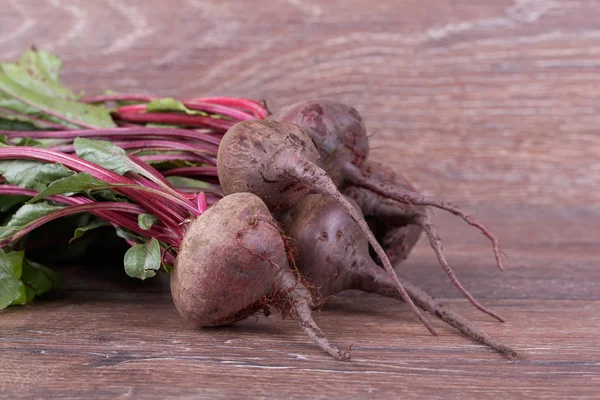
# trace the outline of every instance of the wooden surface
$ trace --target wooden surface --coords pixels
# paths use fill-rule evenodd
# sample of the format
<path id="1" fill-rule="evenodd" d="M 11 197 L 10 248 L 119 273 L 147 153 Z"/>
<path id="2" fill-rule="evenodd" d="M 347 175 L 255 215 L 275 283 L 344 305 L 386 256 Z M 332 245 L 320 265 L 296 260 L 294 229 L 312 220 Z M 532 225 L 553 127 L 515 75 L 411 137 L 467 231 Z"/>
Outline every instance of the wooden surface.
<path id="1" fill-rule="evenodd" d="M 454 200 L 471 209 L 497 232 L 508 255 L 506 273 L 496 272 L 487 242 L 455 218 L 435 212 L 450 260 L 466 287 L 483 302 L 505 316 L 509 322 L 501 325 L 474 311 L 452 288 L 423 240 L 403 267 L 401 274 L 442 299 L 493 335 L 520 350 L 517 359 L 506 359 L 436 322 L 441 337 L 433 338 L 413 318 L 403 304 L 353 292 L 332 301 L 316 319 L 334 343 L 354 345 L 351 363 L 336 362 L 315 348 L 292 321 L 272 317 L 249 320 L 230 328 L 201 330 L 182 323 L 170 301 L 166 285 L 158 281 L 136 284 L 123 279 L 118 262 L 101 271 L 89 267 L 63 268 L 67 281 L 64 289 L 31 306 L 11 309 L 0 314 L 0 397 L 114 398 L 269 397 L 287 398 L 368 397 L 496 397 L 593 398 L 600 392 L 600 133 L 600 2 L 585 0 L 459 0 L 245 1 L 4 0 L 0 8 L 0 57 L 15 58 L 30 44 L 58 53 L 65 61 L 65 82 L 94 94 L 109 89 L 186 97 L 220 93 L 266 99 L 272 109 L 308 97 L 329 96 L 355 105 L 365 117 L 372 137 L 373 155 L 406 173 L 423 192 Z M 108 269 L 118 278 L 102 278 Z"/>

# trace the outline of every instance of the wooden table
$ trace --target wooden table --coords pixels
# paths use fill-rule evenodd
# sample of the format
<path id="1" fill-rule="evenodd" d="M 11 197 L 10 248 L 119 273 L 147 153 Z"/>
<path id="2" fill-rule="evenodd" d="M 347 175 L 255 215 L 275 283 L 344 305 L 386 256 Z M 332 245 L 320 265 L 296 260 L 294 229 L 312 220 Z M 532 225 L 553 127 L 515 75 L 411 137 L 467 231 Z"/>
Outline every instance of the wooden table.
<path id="1" fill-rule="evenodd" d="M 461 2 L 449 0 L 231 1 L 5 0 L 0 9 L 0 56 L 12 60 L 31 44 L 58 54 L 65 60 L 64 82 L 93 94 L 108 89 L 183 97 L 216 94 L 266 99 L 272 109 L 309 97 L 327 96 L 355 105 L 365 117 L 372 136 L 373 155 L 408 175 L 423 192 L 453 200 L 473 211 L 496 231 L 508 256 L 506 273 L 496 271 L 487 240 L 455 218 L 438 211 L 434 217 L 445 241 L 445 250 L 459 277 L 475 296 L 508 319 L 503 325 L 473 310 L 454 290 L 423 240 L 400 273 L 468 317 L 487 332 L 519 350 L 518 358 L 504 358 L 435 320 L 440 337 L 431 337 L 401 303 L 355 292 L 338 297 L 316 319 L 335 344 L 353 344 L 353 361 L 339 363 L 317 349 L 291 321 L 274 317 L 249 320 L 230 328 L 203 330 L 184 324 L 172 305 L 165 282 L 130 282 L 115 263 L 100 271 L 89 266 L 63 268 L 67 281 L 63 289 L 30 306 L 10 309 L 0 314 L 0 398 L 115 398 L 274 397 L 278 398 L 379 397 L 385 398 L 484 397 L 592 398 L 600 395 L 600 146 L 598 101 L 600 97 L 600 2 L 579 0 L 494 0 Z"/>

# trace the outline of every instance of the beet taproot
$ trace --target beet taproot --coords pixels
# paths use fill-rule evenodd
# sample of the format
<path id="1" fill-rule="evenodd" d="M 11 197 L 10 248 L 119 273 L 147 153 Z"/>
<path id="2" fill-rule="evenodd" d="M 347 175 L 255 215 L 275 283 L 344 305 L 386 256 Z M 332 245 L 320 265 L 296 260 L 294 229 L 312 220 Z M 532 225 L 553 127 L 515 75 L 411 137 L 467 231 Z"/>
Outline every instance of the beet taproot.
<path id="1" fill-rule="evenodd" d="M 430 196 L 425 196 L 397 185 L 391 185 L 381 181 L 378 176 L 368 173 L 363 167 L 369 153 L 368 137 L 361 115 L 352 107 L 332 100 L 318 99 L 320 100 L 303 101 L 283 109 L 270 117 L 271 119 L 291 122 L 299 126 L 308 133 L 321 155 L 321 161 L 319 165 L 332 177 L 339 188 L 354 186 L 370 190 L 382 196 L 407 204 L 417 206 L 429 206 L 445 210 L 458 216 L 481 231 L 492 243 L 497 265 L 503 271 L 502 258 L 498 240 L 494 233 L 473 216 L 455 204 Z"/>
<path id="2" fill-rule="evenodd" d="M 473 296 L 460 282 L 446 258 L 443 250 L 442 241 L 427 212 L 426 208 L 422 206 L 418 207 L 408 204 L 400 203 L 361 187 L 349 186 L 344 190 L 344 194 L 356 201 L 364 214 L 370 216 L 373 221 L 370 225 L 375 227 L 382 245 L 392 262 L 398 263 L 404 260 L 418 239 L 415 232 L 412 236 L 410 233 L 420 230 L 424 231 L 440 265 L 447 274 L 451 282 L 464 297 L 476 308 L 501 322 L 505 322 L 503 318 L 495 312 L 482 305 Z M 371 176 L 375 176 L 377 180 L 389 186 L 405 188 L 408 181 L 388 167 L 379 163 L 368 161 L 364 166 L 367 173 Z"/>
<path id="3" fill-rule="evenodd" d="M 398 264 L 405 260 L 420 238 L 423 230 L 421 226 L 413 222 L 413 213 L 425 214 L 427 209 L 425 206 L 415 206 L 405 203 L 401 203 L 379 195 L 366 189 L 354 186 L 348 186 L 341 191 L 344 195 L 354 200 L 359 206 L 361 210 L 393 265 L 397 268 Z M 384 164 L 368 160 L 364 165 L 366 173 L 377 176 L 382 182 L 400 187 L 406 190 L 416 192 L 416 189 L 408 179 Z"/>
<path id="4" fill-rule="evenodd" d="M 330 344 L 311 316 L 311 309 L 315 304 L 310 292 L 303 283 L 303 279 L 289 264 L 294 261 L 285 243 L 285 236 L 265 205 L 257 196 L 247 193 L 239 193 L 226 196 L 194 220 L 185 234 L 170 281 L 172 295 L 176 308 L 183 317 L 205 327 L 227 325 L 244 319 L 262 310 L 266 312 L 272 307 L 278 310 L 284 315 L 289 314 L 298 320 L 302 328 L 314 342 L 331 355 L 341 360 L 349 359 L 350 355 Z"/>
<path id="5" fill-rule="evenodd" d="M 320 306 L 330 297 L 346 290 L 352 289 L 379 294 L 386 297 L 403 300 L 394 289 L 389 275 L 370 258 L 368 244 L 357 224 L 334 202 L 318 194 L 308 196 L 286 213 L 279 216 L 285 230 L 292 240 L 298 251 L 297 267 L 309 283 Z M 515 354 L 514 350 L 493 339 L 470 323 L 463 317 L 448 309 L 415 285 L 403 280 L 403 284 L 415 304 L 472 338 L 481 342 L 502 353 Z"/>
<path id="6" fill-rule="evenodd" d="M 268 120 L 264 121 L 255 120 L 239 122 L 226 132 L 219 147 L 217 162 L 219 180 L 225 193 L 249 192 L 255 194 L 263 200 L 271 212 L 276 212 L 290 208 L 297 203 L 311 191 L 323 194 L 337 203 L 358 224 L 393 281 L 396 288 L 416 315 L 431 333 L 435 335 L 435 330 L 413 303 L 397 278 L 390 262 L 359 211 L 341 194 L 333 181 L 324 170 L 316 165 L 319 161 L 319 154 L 309 135 L 293 123 Z"/>

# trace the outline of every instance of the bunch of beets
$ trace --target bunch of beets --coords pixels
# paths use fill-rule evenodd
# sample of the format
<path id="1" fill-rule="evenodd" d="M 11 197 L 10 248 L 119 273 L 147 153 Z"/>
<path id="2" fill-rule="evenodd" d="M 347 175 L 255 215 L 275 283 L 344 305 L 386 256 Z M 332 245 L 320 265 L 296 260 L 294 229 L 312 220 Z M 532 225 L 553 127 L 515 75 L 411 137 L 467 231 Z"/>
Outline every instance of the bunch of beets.
<path id="1" fill-rule="evenodd" d="M 440 264 L 458 290 L 478 309 L 502 322 L 502 318 L 476 301 L 459 282 L 443 254 L 441 241 L 430 219 L 428 207 L 440 208 L 458 216 L 490 238 L 498 267 L 503 268 L 497 238 L 474 217 L 452 203 L 419 194 L 405 177 L 369 158 L 368 136 L 361 115 L 351 106 L 331 100 L 302 101 L 271 115 L 264 104 L 247 99 L 224 97 L 178 100 L 146 96 L 113 94 L 95 97 L 67 98 L 83 112 L 107 112 L 111 121 L 95 125 L 75 115 L 59 111 L 20 87 L 5 83 L 0 73 L 0 120 L 27 125 L 0 131 L 4 138 L 0 153 L 0 196 L 14 200 L 0 204 L 4 220 L 0 244 L 8 253 L 1 253 L 0 265 L 23 259 L 22 253 L 41 247 L 27 237 L 47 222 L 83 214 L 72 240 L 78 240 L 86 231 L 110 225 L 131 246 L 125 255 L 125 271 L 131 276 L 146 280 L 162 268 L 169 273 L 174 304 L 182 316 L 203 326 L 229 325 L 260 312 L 268 315 L 273 308 L 296 319 L 309 337 L 321 348 L 339 360 L 348 360 L 351 354 L 330 344 L 310 314 L 333 296 L 351 288 L 405 301 L 433 336 L 436 332 L 420 311 L 425 310 L 474 339 L 501 353 L 515 355 L 513 350 L 495 340 L 409 282 L 398 277 L 393 267 L 405 260 L 423 231 Z M 0 305 L 20 304 L 38 294 L 12 263 L 13 281 L 5 280 L 22 290 Z M 13 99 L 19 106 L 11 106 L 2 99 Z M 35 50 L 29 59 L 41 56 Z"/>

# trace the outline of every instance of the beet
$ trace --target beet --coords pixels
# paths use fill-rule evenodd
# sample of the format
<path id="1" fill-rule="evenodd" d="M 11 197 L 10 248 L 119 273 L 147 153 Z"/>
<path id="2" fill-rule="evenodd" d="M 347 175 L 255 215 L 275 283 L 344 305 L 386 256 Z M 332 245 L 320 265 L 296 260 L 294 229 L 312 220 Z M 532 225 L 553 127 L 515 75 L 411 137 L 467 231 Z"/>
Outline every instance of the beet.
<path id="1" fill-rule="evenodd" d="M 376 194 L 366 189 L 354 186 L 349 186 L 343 189 L 343 194 L 352 199 L 359 205 L 361 210 L 393 265 L 397 268 L 398 264 L 405 260 L 421 236 L 422 228 L 418 225 L 413 223 L 412 216 L 415 212 L 422 214 L 426 213 L 426 206 L 413 206 L 405 203 L 401 203 Z M 370 175 L 375 175 L 384 183 L 397 186 L 408 191 L 417 192 L 409 180 L 386 165 L 372 161 L 367 161 L 364 165 L 364 170 Z"/>
<path id="2" fill-rule="evenodd" d="M 277 309 L 284 315 L 290 314 L 299 321 L 301 327 L 322 349 L 340 360 L 349 359 L 349 353 L 341 351 L 329 343 L 312 318 L 311 309 L 315 304 L 310 293 L 299 274 L 290 266 L 290 253 L 285 244 L 285 236 L 265 205 L 257 196 L 247 193 L 239 193 L 226 196 L 192 222 L 183 239 L 176 263 L 171 274 L 171 290 L 175 306 L 182 316 L 202 326 L 227 325 L 244 319 L 262 310 L 267 314 L 270 307 Z"/>
<path id="3" fill-rule="evenodd" d="M 411 190 L 407 190 L 397 185 L 391 185 L 381 181 L 378 176 L 369 173 L 363 168 L 369 151 L 368 139 L 362 118 L 354 108 L 331 100 L 313 100 L 300 102 L 288 107 L 273 115 L 272 119 L 295 123 L 309 134 L 321 155 L 322 159 L 319 165 L 332 177 L 339 188 L 354 186 L 370 190 L 382 196 L 396 201 L 415 206 L 419 205 L 436 207 L 455 214 L 479 230 L 492 241 L 493 249 L 498 267 L 503 270 L 502 258 L 498 240 L 495 235 L 476 218 L 454 204 L 429 196 L 424 196 Z M 427 224 L 428 220 L 422 223 Z"/>
<path id="4" fill-rule="evenodd" d="M 338 187 L 342 187 L 346 179 L 342 168 L 347 162 L 359 165 L 366 159 L 369 151 L 367 132 L 362 118 L 356 109 L 346 104 L 331 100 L 321 99 L 298 102 L 286 108 L 271 116 L 272 120 L 291 122 L 299 126 L 309 134 L 320 154 L 319 166 L 326 171 Z"/>
<path id="5" fill-rule="evenodd" d="M 503 318 L 493 311 L 480 304 L 460 282 L 448 262 L 444 254 L 441 240 L 425 208 L 412 206 L 407 204 L 399 203 L 366 189 L 354 186 L 350 186 L 343 192 L 358 203 L 363 213 L 370 216 L 376 222 L 371 224 L 375 226 L 379 234 L 378 238 L 386 252 L 390 254 L 390 262 L 402 262 L 416 243 L 415 234 L 409 235 L 411 228 L 425 231 L 428 240 L 440 264 L 449 277 L 452 283 L 471 303 L 474 307 L 503 323 Z M 367 162 L 364 169 L 369 174 L 385 184 L 395 187 L 407 187 L 401 183 L 407 180 L 398 176 L 389 168 L 381 164 L 373 162 Z"/>
<path id="6" fill-rule="evenodd" d="M 369 257 L 368 244 L 356 223 L 334 202 L 318 194 L 308 196 L 293 208 L 280 217 L 286 231 L 297 247 L 299 256 L 297 265 L 301 273 L 310 283 L 315 296 L 321 305 L 330 297 L 349 289 L 354 289 L 374 293 L 401 300 L 393 286 L 389 275 Z M 403 284 L 412 299 L 418 306 L 431 313 L 468 336 L 485 344 L 502 353 L 515 354 L 513 350 L 491 338 L 469 323 L 466 319 L 446 308 L 419 288 L 403 280 Z"/>
<path id="7" fill-rule="evenodd" d="M 396 288 L 416 315 L 434 335 L 434 330 L 413 303 L 403 288 L 383 250 L 370 230 L 361 213 L 348 202 L 325 171 L 316 165 L 319 160 L 319 154 L 308 134 L 295 124 L 287 122 L 253 120 L 240 122 L 227 131 L 223 138 L 218 152 L 217 163 L 219 180 L 225 193 L 250 192 L 261 198 L 272 212 L 284 210 L 296 204 L 311 191 L 323 194 L 338 204 L 358 224 L 389 274 Z"/>

